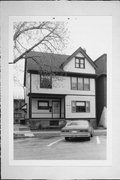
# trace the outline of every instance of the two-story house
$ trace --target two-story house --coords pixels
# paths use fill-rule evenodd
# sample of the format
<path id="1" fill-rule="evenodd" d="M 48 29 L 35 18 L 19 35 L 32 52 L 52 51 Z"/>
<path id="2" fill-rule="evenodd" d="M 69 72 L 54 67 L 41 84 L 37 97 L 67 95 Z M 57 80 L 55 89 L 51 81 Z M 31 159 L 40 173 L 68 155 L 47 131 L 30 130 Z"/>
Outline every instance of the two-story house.
<path id="1" fill-rule="evenodd" d="M 25 62 L 24 87 L 25 85 L 25 101 L 27 104 L 27 118 L 29 118 L 30 124 L 31 129 L 50 128 L 51 127 L 58 128 L 62 127 L 67 120 L 86 119 L 90 120 L 94 127 L 96 126 L 96 82 L 96 66 L 92 60 L 80 46 L 71 56 L 65 55 L 48 53 L 36 52 L 31 52 L 26 55 Z"/>

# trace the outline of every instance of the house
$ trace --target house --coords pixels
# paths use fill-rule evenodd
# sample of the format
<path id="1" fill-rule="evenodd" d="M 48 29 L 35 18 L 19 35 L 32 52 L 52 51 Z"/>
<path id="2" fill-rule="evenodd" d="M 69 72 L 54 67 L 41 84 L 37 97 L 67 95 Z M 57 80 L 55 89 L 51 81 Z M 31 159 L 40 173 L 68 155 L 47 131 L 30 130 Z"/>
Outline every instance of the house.
<path id="1" fill-rule="evenodd" d="M 63 127 L 68 120 L 87 119 L 91 122 L 94 127 L 96 127 L 96 89 L 95 91 L 96 83 L 96 68 L 97 68 L 95 64 L 85 51 L 85 50 L 80 47 L 70 56 L 57 54 L 37 52 L 31 52 L 26 55 L 25 62 L 24 84 L 25 88 L 25 101 L 27 105 L 27 118 L 29 118 L 30 125 L 31 129 L 54 128 L 59 128 Z"/>
<path id="2" fill-rule="evenodd" d="M 25 100 L 23 99 L 14 99 L 14 124 L 18 124 L 22 122 L 22 119 L 24 121 L 26 117 L 26 112 L 24 108 L 23 110 L 23 108 L 25 104 Z"/>
<path id="3" fill-rule="evenodd" d="M 107 100 L 107 54 L 103 54 L 103 55 L 99 57 L 99 58 L 95 60 L 95 64 L 97 65 L 96 74 L 97 72 L 96 88 L 96 103 L 97 107 L 96 105 L 97 119 L 97 123 L 98 127 L 100 125 L 106 128 L 107 127 L 106 122 L 106 116 Z"/>

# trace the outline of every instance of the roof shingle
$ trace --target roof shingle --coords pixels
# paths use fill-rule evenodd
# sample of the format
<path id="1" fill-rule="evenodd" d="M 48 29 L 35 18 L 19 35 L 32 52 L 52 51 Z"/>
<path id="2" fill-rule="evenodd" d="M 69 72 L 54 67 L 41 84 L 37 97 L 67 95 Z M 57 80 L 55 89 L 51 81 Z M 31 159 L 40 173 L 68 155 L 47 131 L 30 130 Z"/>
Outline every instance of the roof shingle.
<path id="1" fill-rule="evenodd" d="M 65 62 L 69 56 L 67 55 L 55 54 L 51 53 L 47 53 L 37 52 L 32 51 L 26 55 L 27 63 L 27 70 L 30 70 L 39 71 L 42 67 L 42 71 L 50 71 L 57 72 L 61 72 L 64 70 L 60 67 L 61 65 L 61 64 Z"/>
<path id="2" fill-rule="evenodd" d="M 104 54 L 102 55 L 94 61 L 97 66 L 97 67 L 96 71 L 97 75 L 102 75 L 102 74 L 106 75 L 107 73 L 107 54 Z"/>

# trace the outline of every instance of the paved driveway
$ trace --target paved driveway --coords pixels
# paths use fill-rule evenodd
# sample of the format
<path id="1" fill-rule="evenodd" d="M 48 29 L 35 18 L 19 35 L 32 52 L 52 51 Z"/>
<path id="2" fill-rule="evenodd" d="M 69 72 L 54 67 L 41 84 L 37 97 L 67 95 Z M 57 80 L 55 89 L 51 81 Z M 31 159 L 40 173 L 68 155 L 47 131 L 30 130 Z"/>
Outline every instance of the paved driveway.
<path id="1" fill-rule="evenodd" d="M 77 139 L 69 141 L 65 141 L 64 138 L 60 137 L 44 138 L 34 138 L 18 139 L 14 140 L 14 159 L 31 160 L 105 160 L 106 158 L 106 136 L 95 136 L 90 140 L 92 141 L 88 141 L 84 139 Z"/>

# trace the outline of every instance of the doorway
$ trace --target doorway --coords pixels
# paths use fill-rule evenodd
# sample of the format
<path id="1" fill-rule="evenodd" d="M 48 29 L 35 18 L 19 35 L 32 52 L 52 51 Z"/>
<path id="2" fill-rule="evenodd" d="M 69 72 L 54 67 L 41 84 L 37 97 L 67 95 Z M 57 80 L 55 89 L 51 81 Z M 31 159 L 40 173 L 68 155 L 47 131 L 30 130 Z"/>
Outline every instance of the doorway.
<path id="1" fill-rule="evenodd" d="M 52 117 L 55 118 L 60 118 L 60 103 L 61 105 L 60 101 L 52 101 Z"/>

